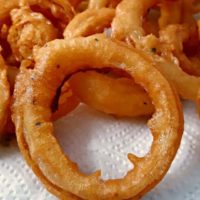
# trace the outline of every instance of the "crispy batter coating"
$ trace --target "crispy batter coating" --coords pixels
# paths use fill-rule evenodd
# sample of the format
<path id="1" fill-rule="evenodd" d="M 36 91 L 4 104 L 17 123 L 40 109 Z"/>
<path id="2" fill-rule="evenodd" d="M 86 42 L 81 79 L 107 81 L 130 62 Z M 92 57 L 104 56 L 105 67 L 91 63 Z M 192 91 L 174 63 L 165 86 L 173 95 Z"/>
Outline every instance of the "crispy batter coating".
<path id="1" fill-rule="evenodd" d="M 28 6 L 37 6 L 45 11 L 50 11 L 51 14 L 57 19 L 59 23 L 62 22 L 66 27 L 66 25 L 73 17 L 75 13 L 73 8 L 71 4 L 67 1 L 69 0 L 0 0 L 0 18 L 1 20 L 9 16 L 10 13 L 12 9 L 17 8 L 18 8 L 25 5 Z"/>
<path id="2" fill-rule="evenodd" d="M 145 31 L 143 27 L 143 23 L 144 17 L 148 10 L 149 9 L 159 1 L 155 0 L 139 0 L 141 1 L 135 0 L 131 0 L 133 1 L 127 0 L 122 0 L 122 2 L 117 6 L 116 11 L 116 16 L 113 21 L 112 24 L 112 37 L 119 40 L 130 42 L 137 42 L 140 38 L 141 37 L 145 35 Z"/>
<path id="3" fill-rule="evenodd" d="M 49 41 L 53 40 L 53 39 L 57 38 L 57 31 L 48 19 L 45 18 L 42 14 L 33 12 L 28 8 L 27 7 L 23 7 L 21 8 L 12 10 L 11 15 L 12 20 L 13 24 L 10 28 L 8 36 L 8 41 L 11 47 L 13 53 L 17 61 L 21 61 L 24 59 L 32 59 L 32 53 L 35 46 L 37 47 L 41 47 Z"/>
<path id="4" fill-rule="evenodd" d="M 74 93 L 78 96 L 81 101 L 94 108 L 105 113 L 109 114 L 113 114 L 120 117 L 131 117 L 147 115 L 151 115 L 154 111 L 154 107 L 151 102 L 151 100 L 147 94 L 139 85 L 135 84 L 133 80 L 128 78 L 115 78 L 104 75 L 93 71 L 79 73 L 75 74 L 70 78 L 69 83 Z"/>
<path id="5" fill-rule="evenodd" d="M 68 25 L 65 30 L 64 33 L 64 37 L 66 38 L 70 38 L 84 36 L 88 36 L 97 33 L 103 32 L 104 28 L 109 27 L 115 15 L 115 10 L 110 8 L 102 8 L 97 10 L 89 9 L 81 13 L 76 15 Z"/>

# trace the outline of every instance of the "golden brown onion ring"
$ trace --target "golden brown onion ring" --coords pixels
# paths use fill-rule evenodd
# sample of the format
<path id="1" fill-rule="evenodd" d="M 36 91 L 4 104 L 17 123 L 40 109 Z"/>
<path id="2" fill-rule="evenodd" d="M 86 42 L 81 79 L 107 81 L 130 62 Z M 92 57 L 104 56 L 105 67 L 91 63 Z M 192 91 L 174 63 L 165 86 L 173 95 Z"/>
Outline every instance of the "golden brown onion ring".
<path id="1" fill-rule="evenodd" d="M 71 38 L 81 36 L 88 36 L 97 33 L 103 32 L 104 28 L 109 27 L 115 15 L 115 10 L 110 8 L 100 8 L 102 9 L 95 10 L 89 9 L 81 13 L 76 15 L 68 25 L 65 30 L 64 33 L 64 37 L 67 38 Z"/>
<path id="2" fill-rule="evenodd" d="M 144 36 L 145 32 L 143 28 L 143 21 L 144 17 L 148 10 L 149 9 L 159 1 L 157 0 L 139 0 L 141 1 L 135 0 L 131 0 L 133 1 L 127 0 L 122 0 L 122 2 L 117 6 L 116 11 L 116 16 L 113 21 L 112 24 L 112 37 L 121 41 L 133 42 L 137 42 L 140 37 Z"/>
<path id="3" fill-rule="evenodd" d="M 163 73 L 166 77 L 175 87 L 180 95 L 183 99 L 194 100 L 192 101 L 196 102 L 198 90 L 200 86 L 200 78 L 190 75 L 183 71 L 180 67 L 178 63 L 178 60 L 174 57 L 170 58 L 172 59 L 166 59 L 161 57 L 157 57 L 156 55 L 155 67 Z"/>
<path id="4" fill-rule="evenodd" d="M 134 83 L 132 79 L 126 78 L 114 78 L 92 71 L 87 72 L 81 72 L 74 75 L 70 78 L 69 83 L 71 87 L 73 92 L 77 95 L 82 102 L 98 110 L 108 114 L 113 114 L 117 116 L 122 117 L 126 116 L 130 117 L 146 115 L 151 115 L 154 111 L 154 107 L 152 104 L 150 99 L 144 90 L 138 85 Z"/>
<path id="5" fill-rule="evenodd" d="M 16 127 L 19 146 L 27 161 L 46 186 L 48 190 L 60 197 L 70 193 L 84 199 L 122 199 L 137 198 L 142 196 L 151 189 L 163 178 L 170 166 L 175 156 L 180 143 L 183 130 L 183 118 L 179 99 L 174 91 L 170 86 L 168 82 L 137 50 L 128 48 L 123 45 L 114 42 L 101 36 L 94 36 L 86 38 L 81 38 L 66 40 L 56 40 L 50 43 L 45 47 L 40 49 L 35 57 L 35 69 L 22 69 L 17 79 L 15 90 L 15 102 L 13 108 L 14 113 L 13 117 Z M 101 68 L 104 66 L 115 67 L 122 68 L 134 78 L 136 82 L 144 87 L 151 97 L 156 110 L 152 118 L 148 123 L 153 135 L 154 139 L 150 152 L 144 158 L 139 158 L 131 154 L 128 156 L 131 162 L 134 163 L 134 169 L 128 172 L 126 176 L 122 179 L 104 181 L 100 179 L 100 173 L 98 172 L 88 176 L 78 171 L 75 164 L 66 156 L 65 157 L 53 134 L 53 125 L 51 121 L 51 111 L 50 107 L 53 99 L 58 88 L 67 76 L 74 73 L 78 70 L 92 68 Z"/>
<path id="6" fill-rule="evenodd" d="M 74 10 L 70 3 L 69 4 L 68 0 L 34 0 L 0 0 L 0 20 L 1 20 L 8 17 L 12 9 L 17 8 L 24 5 L 31 6 L 38 6 L 42 9 L 47 10 L 49 10 L 53 16 L 57 19 L 59 23 L 62 22 L 62 26 L 66 26 L 70 20 L 74 17 Z"/>
<path id="7" fill-rule="evenodd" d="M 184 50 L 183 43 L 187 41 L 189 39 L 190 35 L 189 25 L 181 25 L 175 24 L 177 25 L 170 25 L 166 27 L 160 31 L 160 40 L 165 43 L 171 47 L 171 50 L 174 56 L 178 58 L 180 65 L 181 68 L 187 73 L 191 75 L 198 76 L 200 76 L 200 68 L 198 65 L 199 56 L 196 52 L 193 56 L 188 57 L 184 52 Z"/>
<path id="8" fill-rule="evenodd" d="M 192 100 L 196 102 L 198 90 L 200 86 L 200 79 L 194 76 L 192 76 L 184 72 L 180 67 L 179 62 L 176 57 L 173 56 L 172 51 L 177 48 L 181 49 L 185 36 L 180 34 L 177 36 L 177 33 L 173 34 L 173 37 L 170 37 L 171 34 L 168 35 L 170 40 L 176 41 L 176 45 L 173 44 L 173 46 L 166 44 L 166 38 L 162 39 L 163 35 L 159 39 L 152 35 L 144 36 L 143 38 L 143 34 L 142 21 L 140 16 L 143 16 L 145 11 L 144 7 L 142 7 L 140 14 L 141 15 L 137 15 L 137 26 L 135 23 L 136 29 L 135 29 L 139 37 L 135 37 L 135 45 L 144 55 L 149 61 L 154 63 L 154 65 L 175 87 L 182 98 Z M 118 7 L 120 11 L 116 13 L 116 16 L 113 23 L 116 28 L 120 30 L 124 33 L 124 37 L 120 39 L 126 38 L 128 45 L 133 38 L 134 38 L 130 31 L 126 32 L 123 32 L 123 26 L 126 26 L 126 23 L 122 23 L 126 21 L 125 16 L 132 16 L 133 10 L 127 10 L 126 6 L 128 6 L 126 0 L 124 0 Z M 133 5 L 137 5 L 137 2 L 132 1 Z M 142 1 L 138 1 L 139 5 Z M 114 38 L 116 33 L 113 33 Z M 184 37 L 182 41 L 181 38 Z M 120 28 L 121 23 L 122 26 Z M 176 38 L 175 40 L 172 39 Z M 145 2 L 148 3 L 148 1 Z M 119 24 L 116 23 L 119 22 Z"/>
<path id="9" fill-rule="evenodd" d="M 198 90 L 200 86 L 200 78 L 190 75 L 183 71 L 180 66 L 179 63 L 178 59 L 172 54 L 171 50 L 171 46 L 166 45 L 166 43 L 162 43 L 159 39 L 152 35 L 148 35 L 150 36 L 146 36 L 141 40 L 141 44 L 142 49 L 138 49 L 144 57 L 154 64 L 154 67 L 158 69 L 175 87 L 180 96 L 184 99 L 192 100 L 196 102 Z"/>
<path id="10" fill-rule="evenodd" d="M 58 34 L 57 30 L 54 27 L 49 20 L 45 18 L 42 14 L 33 12 L 28 8 L 27 7 L 23 7 L 21 8 L 12 10 L 11 14 L 12 22 L 13 23 L 9 30 L 8 39 L 8 41 L 11 47 L 14 56 L 17 61 L 21 61 L 25 59 L 29 59 L 32 60 L 32 55 L 33 49 L 35 46 L 40 47 L 47 43 L 48 42 L 57 38 Z"/>

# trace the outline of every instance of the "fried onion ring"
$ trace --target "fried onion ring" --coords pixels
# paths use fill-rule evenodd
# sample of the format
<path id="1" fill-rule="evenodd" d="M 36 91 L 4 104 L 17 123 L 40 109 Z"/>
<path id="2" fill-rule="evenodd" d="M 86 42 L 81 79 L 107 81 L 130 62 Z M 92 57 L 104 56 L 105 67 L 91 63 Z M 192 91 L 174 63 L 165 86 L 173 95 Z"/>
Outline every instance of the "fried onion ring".
<path id="1" fill-rule="evenodd" d="M 51 15 L 56 19 L 57 19 L 57 23 L 61 23 L 61 25 L 64 29 L 68 23 L 74 16 L 75 13 L 73 8 L 71 4 L 66 0 L 0 0 L 0 20 L 1 20 L 8 17 L 12 9 L 17 8 L 18 8 L 25 5 L 28 6 L 38 6 L 41 10 L 50 11 Z"/>
<path id="2" fill-rule="evenodd" d="M 64 37 L 67 38 L 71 38 L 81 36 L 88 36 L 97 33 L 103 32 L 104 28 L 109 27 L 115 15 L 115 10 L 110 8 L 100 8 L 102 9 L 95 10 L 89 9 L 81 13 L 76 15 L 70 23 L 69 23 L 64 32 Z"/>
<path id="3" fill-rule="evenodd" d="M 135 16 L 137 20 L 136 19 L 137 24 L 135 24 L 136 28 L 134 28 L 135 34 L 133 30 L 126 31 L 124 33 L 123 29 L 126 24 L 122 22 L 129 16 L 129 18 L 135 14 L 132 9 L 127 9 L 129 3 L 125 0 L 118 5 L 119 12 L 117 12 L 112 25 L 114 29 L 116 25 L 116 30 L 121 30 L 125 36 L 121 37 L 115 37 L 115 29 L 112 35 L 115 38 L 122 40 L 124 40 L 129 44 L 133 45 L 132 41 L 134 41 L 134 45 L 137 49 L 143 53 L 146 58 L 151 62 L 153 62 L 155 67 L 173 84 L 182 98 L 192 100 L 196 102 L 198 90 L 200 86 L 200 80 L 198 77 L 192 76 L 186 73 L 180 68 L 180 64 L 178 59 L 173 55 L 173 50 L 182 50 L 182 42 L 189 36 L 183 34 L 179 31 L 179 35 L 177 35 L 178 32 L 174 32 L 171 38 L 171 33 L 167 35 L 170 41 L 174 41 L 166 45 L 166 40 L 167 31 L 166 31 L 168 27 L 160 32 L 160 38 L 155 38 L 157 37 L 151 34 L 146 36 L 145 35 L 142 25 L 142 20 L 141 16 L 143 16 L 146 11 L 147 7 L 149 7 L 152 2 L 146 1 L 144 2 L 148 3 L 143 5 L 140 0 L 138 3 L 135 1 L 130 2 L 135 6 L 141 3 L 141 7 L 138 8 L 139 15 Z M 118 26 L 117 22 L 118 22 L 122 25 Z M 149 5 L 145 8 L 144 5 Z M 175 40 L 175 46 L 173 45 Z M 162 35 L 166 34 L 165 36 Z"/>
<path id="4" fill-rule="evenodd" d="M 198 65 L 200 61 L 199 58 L 199 49 L 194 55 L 190 56 L 188 56 L 184 53 L 183 48 L 183 44 L 188 38 L 189 40 L 190 35 L 188 26 L 180 25 L 170 25 L 161 31 L 160 32 L 160 40 L 164 42 L 172 47 L 172 51 L 173 53 L 178 59 L 180 63 L 180 67 L 186 72 L 191 75 L 198 76 L 200 76 L 200 66 Z"/>
<path id="5" fill-rule="evenodd" d="M 154 111 L 154 107 L 151 102 L 151 101 L 145 91 L 138 85 L 134 83 L 132 79 L 126 78 L 114 78 L 92 71 L 87 72 L 81 72 L 72 76 L 69 81 L 69 83 L 73 91 L 79 98 L 82 102 L 98 110 L 108 114 L 113 114 L 120 117 L 124 117 L 125 116 L 130 117 L 146 115 L 151 115 Z"/>
<path id="6" fill-rule="evenodd" d="M 15 102 L 13 106 L 13 119 L 16 125 L 17 137 L 19 146 L 27 161 L 46 186 L 49 191 L 60 197 L 71 194 L 84 199 L 121 199 L 138 198 L 142 196 L 152 188 L 163 178 L 170 166 L 175 156 L 180 143 L 183 130 L 183 116 L 179 99 L 174 91 L 168 82 L 137 50 L 128 48 L 123 45 L 114 42 L 101 36 L 92 36 L 87 38 L 79 38 L 67 40 L 56 40 L 47 44 L 47 46 L 40 49 L 35 56 L 35 65 L 34 69 L 22 69 L 17 79 L 15 90 Z M 53 125 L 50 120 L 51 118 L 51 104 L 57 90 L 65 79 L 65 77 L 81 69 L 96 68 L 101 68 L 105 66 L 121 68 L 123 62 L 123 69 L 133 77 L 138 84 L 142 85 L 151 97 L 156 110 L 152 118 L 148 123 L 154 137 L 154 139 L 151 150 L 145 157 L 139 158 L 131 154 L 128 155 L 131 162 L 134 163 L 134 169 L 128 172 L 126 176 L 122 179 L 104 181 L 100 179 L 100 171 L 88 176 L 77 171 L 76 165 L 70 161 L 68 157 L 64 155 L 53 134 Z"/>
<path id="7" fill-rule="evenodd" d="M 116 11 L 116 16 L 113 21 L 112 24 L 112 37 L 121 41 L 133 42 L 137 42 L 139 38 L 145 35 L 145 32 L 143 28 L 143 19 L 149 8 L 150 8 L 158 2 L 158 0 L 139 0 L 141 1 L 136 0 L 132 0 L 132 1 L 128 0 L 124 0 L 117 6 Z"/>
<path id="8" fill-rule="evenodd" d="M 33 49 L 35 46 L 40 47 L 47 43 L 48 42 L 57 38 L 58 34 L 57 30 L 54 27 L 49 20 L 46 19 L 42 14 L 33 12 L 28 8 L 27 7 L 23 7 L 19 9 L 15 9 L 11 11 L 11 16 L 13 24 L 12 25 L 9 30 L 8 39 L 8 41 L 11 47 L 14 56 L 17 61 L 21 61 L 25 59 L 32 59 L 32 55 Z"/>
<path id="9" fill-rule="evenodd" d="M 180 96 L 184 99 L 192 100 L 196 103 L 198 90 L 200 87 L 200 78 L 190 75 L 183 71 L 181 67 L 180 66 L 178 59 L 172 54 L 171 50 L 171 46 L 166 45 L 166 43 L 162 43 L 161 40 L 152 35 L 148 35 L 150 36 L 146 36 L 141 40 L 140 44 L 142 48 L 143 47 L 142 49 L 138 49 L 144 57 L 154 64 L 154 67 L 158 69 L 175 87 Z"/>

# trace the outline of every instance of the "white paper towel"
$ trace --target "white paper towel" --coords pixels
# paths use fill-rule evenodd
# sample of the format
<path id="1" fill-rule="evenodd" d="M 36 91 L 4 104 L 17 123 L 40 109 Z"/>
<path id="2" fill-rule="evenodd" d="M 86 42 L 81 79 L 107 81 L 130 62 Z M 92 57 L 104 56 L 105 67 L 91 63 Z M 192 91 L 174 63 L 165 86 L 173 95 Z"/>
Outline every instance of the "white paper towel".
<path id="1" fill-rule="evenodd" d="M 98 169 L 102 169 L 102 176 L 104 179 L 113 178 L 121 178 L 132 166 L 126 157 L 127 153 L 131 152 L 141 156 L 146 154 L 151 146 L 152 138 L 150 132 L 146 126 L 146 120 L 142 119 L 118 119 L 114 117 L 105 115 L 83 105 L 71 114 L 55 123 L 56 135 L 61 145 L 72 160 L 78 163 L 80 170 L 86 173 L 91 173 Z M 143 199 L 146 200 L 200 200 L 200 122 L 194 104 L 188 103 L 184 103 L 185 117 L 185 130 L 184 135 L 180 149 L 172 166 L 167 175 L 161 183 Z M 0 200 L 53 200 L 57 199 L 47 192 L 28 167 L 20 154 L 15 142 L 9 147 L 0 147 Z"/>

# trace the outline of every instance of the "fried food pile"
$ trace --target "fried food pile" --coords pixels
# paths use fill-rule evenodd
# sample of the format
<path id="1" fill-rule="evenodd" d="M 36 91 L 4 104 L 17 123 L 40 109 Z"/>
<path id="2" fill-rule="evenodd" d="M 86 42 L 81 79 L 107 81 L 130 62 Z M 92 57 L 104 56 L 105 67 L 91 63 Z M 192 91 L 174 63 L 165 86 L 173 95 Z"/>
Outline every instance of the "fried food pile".
<path id="1" fill-rule="evenodd" d="M 84 199 L 93 200 L 110 200 L 139 199 L 158 184 L 162 180 L 172 163 L 179 147 L 183 132 L 183 113 L 180 99 L 193 100 L 200 112 L 200 21 L 196 19 L 200 6 L 200 1 L 196 0 L 67 0 L 0 0 L 0 133 L 1 137 L 15 132 L 20 150 L 28 164 L 50 193 L 61 199 L 72 200 Z M 148 116 L 152 118 L 147 122 L 154 138 L 150 152 L 143 157 L 138 157 L 130 153 L 128 157 L 134 166 L 123 179 L 102 181 L 100 170 L 88 176 L 80 172 L 77 166 L 68 156 L 64 154 L 54 135 L 53 122 L 77 108 L 80 103 L 84 103 L 102 112 L 120 117 L 129 117 Z"/>

